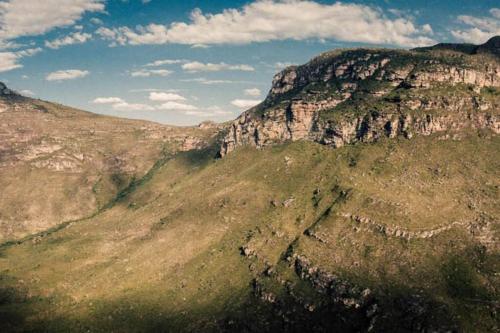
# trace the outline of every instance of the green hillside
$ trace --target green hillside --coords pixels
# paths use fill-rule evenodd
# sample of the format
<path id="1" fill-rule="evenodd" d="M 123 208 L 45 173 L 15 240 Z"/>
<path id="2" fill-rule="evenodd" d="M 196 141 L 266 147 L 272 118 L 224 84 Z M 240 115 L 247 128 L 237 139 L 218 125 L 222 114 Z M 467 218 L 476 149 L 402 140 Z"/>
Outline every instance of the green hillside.
<path id="1" fill-rule="evenodd" d="M 19 244 L 3 246 L 0 252 L 0 320 L 3 332 L 47 332 L 270 331 L 408 331 L 453 330 L 471 332 L 495 331 L 499 324 L 495 309 L 498 305 L 499 267 L 498 243 L 500 139 L 488 131 L 463 131 L 452 140 L 442 140 L 444 134 L 411 139 L 384 139 L 372 144 L 362 144 L 333 149 L 315 143 L 299 142 L 257 150 L 247 147 L 240 148 L 223 159 L 213 159 L 216 148 L 179 154 L 156 165 L 148 177 L 118 198 L 110 208 L 89 219 L 71 223 L 61 230 L 28 239 Z"/>

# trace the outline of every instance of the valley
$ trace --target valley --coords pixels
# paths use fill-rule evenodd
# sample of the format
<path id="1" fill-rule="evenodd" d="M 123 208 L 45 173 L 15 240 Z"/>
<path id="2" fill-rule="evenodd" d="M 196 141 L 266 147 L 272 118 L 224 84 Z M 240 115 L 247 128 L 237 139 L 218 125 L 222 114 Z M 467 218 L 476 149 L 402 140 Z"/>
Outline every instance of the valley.
<path id="1" fill-rule="evenodd" d="M 277 74 L 265 102 L 248 110 L 232 122 L 191 127 L 178 127 L 100 116 L 4 91 L 1 97 L 0 154 L 0 241 L 0 330 L 4 332 L 366 332 L 498 332 L 499 269 L 500 85 L 499 37 L 495 37 L 482 46 L 443 45 L 407 51 L 379 49 L 336 50 L 321 55 L 302 66 L 287 68 Z"/>

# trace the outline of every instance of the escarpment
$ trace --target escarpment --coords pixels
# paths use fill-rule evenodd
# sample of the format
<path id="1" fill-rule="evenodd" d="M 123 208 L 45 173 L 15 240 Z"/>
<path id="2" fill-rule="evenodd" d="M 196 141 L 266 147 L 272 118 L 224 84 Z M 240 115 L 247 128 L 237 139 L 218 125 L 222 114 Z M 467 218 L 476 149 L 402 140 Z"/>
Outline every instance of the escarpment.
<path id="1" fill-rule="evenodd" d="M 371 142 L 384 137 L 394 138 L 400 135 L 410 139 L 415 135 L 428 135 L 442 131 L 445 137 L 452 137 L 454 132 L 465 129 L 489 129 L 496 134 L 500 133 L 499 104 L 500 82 L 500 61 L 498 55 L 498 36 L 484 44 L 479 46 L 469 46 L 466 53 L 457 45 L 445 44 L 429 48 L 422 48 L 409 51 L 380 49 L 360 49 L 326 52 L 302 66 L 290 66 L 275 76 L 268 96 L 261 104 L 243 113 L 232 124 L 222 142 L 219 155 L 223 156 L 242 145 L 261 147 L 286 141 L 308 140 L 336 147 L 359 142 Z"/>

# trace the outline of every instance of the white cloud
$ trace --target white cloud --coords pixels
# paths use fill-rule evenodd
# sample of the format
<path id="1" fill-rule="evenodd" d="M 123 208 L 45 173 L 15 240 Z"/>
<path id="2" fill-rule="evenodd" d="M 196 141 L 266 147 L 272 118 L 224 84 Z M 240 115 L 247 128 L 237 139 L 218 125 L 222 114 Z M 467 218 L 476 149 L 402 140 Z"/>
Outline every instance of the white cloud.
<path id="1" fill-rule="evenodd" d="M 98 97 L 91 102 L 94 104 L 111 104 L 111 106 L 114 110 L 123 111 L 153 111 L 155 108 L 152 106 L 146 104 L 136 103 L 129 103 L 121 98 L 117 97 Z"/>
<path id="2" fill-rule="evenodd" d="M 150 92 L 149 97 L 150 101 L 160 101 L 164 102 L 171 101 L 184 101 L 187 99 L 186 98 L 180 95 L 175 93 L 161 92 Z"/>
<path id="3" fill-rule="evenodd" d="M 24 90 L 19 91 L 20 94 L 26 96 L 33 96 L 36 94 L 33 91 L 26 89 Z"/>
<path id="4" fill-rule="evenodd" d="M 146 92 L 167 92 L 176 93 L 180 91 L 177 89 L 168 89 L 150 88 L 143 88 L 139 89 L 132 89 L 128 91 L 133 93 Z"/>
<path id="5" fill-rule="evenodd" d="M 27 49 L 19 51 L 0 52 L 0 72 L 4 72 L 23 67 L 23 65 L 18 63 L 19 60 L 24 57 L 32 56 L 42 51 L 42 48 L 30 48 L 32 49 Z"/>
<path id="6" fill-rule="evenodd" d="M 194 44 L 190 47 L 194 49 L 205 49 L 210 48 L 210 46 L 205 44 Z"/>
<path id="7" fill-rule="evenodd" d="M 114 47 L 118 45 L 118 44 L 123 45 L 127 44 L 126 43 L 126 38 L 117 33 L 116 31 L 105 27 L 101 27 L 95 31 L 95 33 L 105 40 L 110 40 L 112 41 L 109 46 Z"/>
<path id="8" fill-rule="evenodd" d="M 92 35 L 88 33 L 76 32 L 73 33 L 68 35 L 62 38 L 56 39 L 52 41 L 45 41 L 45 46 L 49 48 L 56 49 L 60 48 L 61 46 L 84 43 L 92 38 Z"/>
<path id="9" fill-rule="evenodd" d="M 411 18 L 404 17 L 390 18 L 381 9 L 359 4 L 346 4 L 339 2 L 332 4 L 323 4 L 313 1 L 288 0 L 284 1 L 261 0 L 249 4 L 240 9 L 228 9 L 216 14 L 203 14 L 198 8 L 192 12 L 190 22 L 175 22 L 169 25 L 151 24 L 133 29 L 125 26 L 101 31 L 101 36 L 115 43 L 124 45 L 155 44 L 163 44 L 172 43 L 192 45 L 239 44 L 277 40 L 331 39 L 341 41 L 410 46 L 427 45 L 435 42 L 427 34 L 430 26 L 423 27 L 415 25 Z"/>
<path id="10" fill-rule="evenodd" d="M 32 56 L 42 51 L 42 49 L 38 47 L 39 48 L 35 48 L 25 49 L 20 51 L 16 51 L 15 54 L 19 57 L 23 57 Z"/>
<path id="11" fill-rule="evenodd" d="M 434 34 L 434 32 L 430 24 L 424 24 L 422 27 L 422 31 L 427 34 L 432 35 Z"/>
<path id="12" fill-rule="evenodd" d="M 103 23 L 103 21 L 101 19 L 97 18 L 93 17 L 95 18 L 91 18 L 90 21 L 92 24 L 97 25 L 102 25 Z"/>
<path id="13" fill-rule="evenodd" d="M 164 103 L 157 107 L 158 110 L 168 110 L 187 111 L 193 111 L 198 109 L 196 106 L 188 104 L 173 101 L 169 101 L 169 102 Z"/>
<path id="14" fill-rule="evenodd" d="M 150 94 L 150 99 L 154 101 L 167 101 L 159 105 L 154 106 L 146 104 L 136 103 L 130 103 L 118 97 L 99 97 L 93 100 L 92 103 L 97 104 L 110 104 L 113 109 L 119 111 L 160 111 L 177 112 L 189 116 L 204 118 L 212 118 L 225 119 L 229 116 L 233 116 L 232 112 L 224 110 L 217 106 L 215 106 L 200 108 L 194 105 L 183 103 L 186 99 L 179 95 L 174 94 L 156 95 Z"/>
<path id="15" fill-rule="evenodd" d="M 498 19 L 500 19 L 500 9 L 498 8 L 493 8 L 490 10 L 490 14 L 494 17 Z"/>
<path id="16" fill-rule="evenodd" d="M 0 2 L 0 48 L 4 49 L 9 48 L 19 47 L 19 45 L 10 41 L 19 37 L 40 35 L 49 31 L 57 27 L 63 27 L 73 25 L 83 16 L 85 12 L 99 12 L 104 11 L 104 0 L 46 0 L 42 1 L 24 0 L 5 0 Z M 0 52 L 0 72 L 6 71 L 22 67 L 18 62 L 20 58 L 33 55 L 42 49 L 31 49 L 29 50 L 39 50 L 35 52 L 24 51 L 12 52 Z"/>
<path id="17" fill-rule="evenodd" d="M 500 34 L 500 9 L 496 8 L 493 8 L 488 12 L 492 15 L 489 17 L 478 17 L 466 15 L 461 15 L 457 17 L 458 22 L 466 26 L 462 29 L 451 30 L 451 34 L 458 40 L 464 42 L 479 44 L 486 42 L 490 38 Z"/>
<path id="18" fill-rule="evenodd" d="M 92 103 L 97 104 L 109 104 L 122 103 L 124 102 L 121 98 L 117 97 L 98 97 L 92 101 Z"/>
<path id="19" fill-rule="evenodd" d="M 255 106 L 261 102 L 261 100 L 254 100 L 240 99 L 236 99 L 232 101 L 231 104 L 239 108 L 245 109 L 248 108 Z"/>
<path id="20" fill-rule="evenodd" d="M 130 75 L 133 77 L 143 77 L 160 76 L 164 77 L 169 75 L 173 72 L 172 71 L 163 69 L 154 70 L 150 70 L 142 69 L 140 70 L 131 72 Z"/>
<path id="21" fill-rule="evenodd" d="M 116 103 L 112 105 L 112 108 L 119 111 L 153 111 L 155 108 L 149 105 L 137 103 L 130 103 L 126 102 L 122 102 Z"/>
<path id="22" fill-rule="evenodd" d="M 178 64 L 179 63 L 185 62 L 185 60 L 177 59 L 166 59 L 162 60 L 157 60 L 147 64 L 143 66 L 148 67 L 156 67 L 166 65 Z"/>
<path id="23" fill-rule="evenodd" d="M 226 80 L 214 80 L 203 78 L 194 78 L 192 79 L 184 79 L 180 81 L 185 82 L 194 82 L 207 85 L 226 84 L 236 83 L 234 82 L 236 81 Z"/>
<path id="24" fill-rule="evenodd" d="M 22 65 L 17 62 L 18 58 L 18 56 L 13 52 L 0 52 L 0 72 L 10 71 L 11 70 L 22 67 Z"/>
<path id="25" fill-rule="evenodd" d="M 69 70 L 61 70 L 50 73 L 46 76 L 46 80 L 49 81 L 54 81 L 69 80 L 86 77 L 90 72 L 86 70 L 83 70 L 71 69 Z"/>
<path id="26" fill-rule="evenodd" d="M 185 111 L 184 114 L 189 116 L 193 116 L 205 118 L 210 118 L 221 117 L 230 115 L 234 115 L 231 112 L 224 110 L 217 106 L 212 106 L 207 108 L 200 110 Z"/>
<path id="27" fill-rule="evenodd" d="M 182 65 L 182 69 L 189 72 L 201 72 L 199 71 L 211 72 L 227 70 L 238 71 L 254 71 L 255 69 L 251 66 L 243 64 L 237 65 L 230 65 L 222 62 L 217 64 L 213 63 L 203 63 L 196 61 L 190 62 Z"/>
<path id="28" fill-rule="evenodd" d="M 105 6 L 102 0 L 46 0 L 42 1 L 26 0 L 9 0 L 0 2 L 0 20 L 1 24 L 0 31 L 0 40 L 8 40 L 23 36 L 30 36 L 39 35 L 58 27 L 70 26 L 79 20 L 85 12 L 97 12 L 104 11 Z"/>
<path id="29" fill-rule="evenodd" d="M 251 89 L 246 89 L 244 90 L 244 94 L 248 96 L 256 97 L 261 95 L 261 90 L 257 88 L 249 88 Z"/>

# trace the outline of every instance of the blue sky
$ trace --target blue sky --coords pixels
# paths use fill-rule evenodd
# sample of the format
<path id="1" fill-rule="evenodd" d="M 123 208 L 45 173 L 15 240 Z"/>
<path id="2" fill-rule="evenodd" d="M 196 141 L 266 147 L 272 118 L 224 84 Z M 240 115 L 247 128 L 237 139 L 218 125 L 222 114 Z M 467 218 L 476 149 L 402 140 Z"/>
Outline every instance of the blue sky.
<path id="1" fill-rule="evenodd" d="M 321 52 L 340 47 L 373 46 L 408 48 L 440 42 L 459 42 L 482 43 L 492 36 L 500 34 L 500 6 L 497 1 L 483 0 L 441 1 L 435 0 L 420 1 L 386 0 L 351 1 L 263 1 L 127 0 L 8 0 L 0 2 L 0 79 L 12 88 L 29 95 L 99 113 L 179 125 L 191 125 L 206 120 L 223 121 L 232 119 L 247 108 L 265 98 L 274 74 L 286 65 L 303 63 Z"/>

